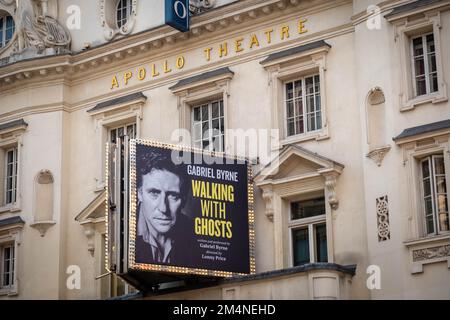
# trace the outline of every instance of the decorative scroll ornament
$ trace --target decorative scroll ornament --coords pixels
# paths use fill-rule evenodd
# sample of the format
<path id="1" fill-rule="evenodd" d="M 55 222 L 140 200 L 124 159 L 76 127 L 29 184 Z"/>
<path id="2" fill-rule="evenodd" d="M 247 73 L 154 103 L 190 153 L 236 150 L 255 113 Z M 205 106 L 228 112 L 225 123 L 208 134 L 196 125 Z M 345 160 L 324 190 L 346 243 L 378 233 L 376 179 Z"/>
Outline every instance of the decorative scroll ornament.
<path id="1" fill-rule="evenodd" d="M 65 49 L 68 51 L 71 41 L 70 33 L 53 17 L 41 15 L 37 15 L 34 11 L 32 0 L 21 0 L 17 2 L 16 19 L 15 19 L 18 36 L 18 42 L 16 45 L 15 51 L 18 55 L 29 48 L 36 49 L 40 53 L 46 49 L 51 48 L 55 49 L 59 52 Z"/>
<path id="2" fill-rule="evenodd" d="M 274 212 L 273 201 L 273 197 L 274 195 L 272 190 L 264 190 L 262 196 L 265 202 L 266 206 L 266 211 L 265 213 L 267 218 L 271 221 L 273 221 Z"/>
<path id="3" fill-rule="evenodd" d="M 378 234 L 378 241 L 380 242 L 385 241 L 390 239 L 390 232 L 389 215 L 388 200 L 388 196 L 384 196 L 376 199 L 377 216 Z"/>
<path id="4" fill-rule="evenodd" d="M 377 148 L 371 151 L 367 154 L 367 157 L 371 159 L 380 167 L 384 158 L 391 148 L 391 146 L 387 146 L 383 147 Z"/>
<path id="5" fill-rule="evenodd" d="M 117 1 L 101 0 L 100 3 L 100 21 L 102 26 L 104 30 L 104 38 L 108 41 L 112 40 L 115 36 L 119 34 L 124 35 L 130 34 L 134 26 L 136 21 L 138 0 L 132 0 L 131 12 L 127 19 L 127 22 L 119 28 L 115 19 L 116 13 L 116 7 Z"/>
<path id="6" fill-rule="evenodd" d="M 216 0 L 190 0 L 189 8 L 191 13 L 194 14 L 198 14 L 203 12 L 215 6 L 216 2 Z"/>

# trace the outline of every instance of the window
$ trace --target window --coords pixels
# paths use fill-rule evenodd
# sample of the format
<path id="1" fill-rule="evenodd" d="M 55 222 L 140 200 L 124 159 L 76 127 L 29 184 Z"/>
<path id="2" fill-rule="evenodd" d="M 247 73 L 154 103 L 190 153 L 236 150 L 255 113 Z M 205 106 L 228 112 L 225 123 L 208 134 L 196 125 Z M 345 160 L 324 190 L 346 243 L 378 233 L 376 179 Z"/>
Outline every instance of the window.
<path id="1" fill-rule="evenodd" d="M 136 137 L 136 122 L 132 124 L 122 125 L 122 126 L 111 129 L 110 128 L 110 133 L 109 135 L 111 144 L 112 143 L 116 143 L 116 141 L 118 137 L 122 137 L 126 134 L 129 138 L 130 139 L 135 139 Z"/>
<path id="2" fill-rule="evenodd" d="M 321 262 L 328 262 L 327 236 L 326 225 L 326 218 L 325 197 L 291 203 L 291 210 L 289 227 L 291 231 L 292 247 L 292 253 L 293 265 L 296 266 L 308 263 Z"/>
<path id="3" fill-rule="evenodd" d="M 433 93 L 438 91 L 438 78 L 436 60 L 436 53 L 433 33 L 427 34 L 412 38 L 411 44 L 412 46 L 412 53 L 413 61 L 412 61 L 414 80 L 414 88 L 416 96 L 420 96 Z"/>
<path id="4" fill-rule="evenodd" d="M 209 103 L 193 107 L 192 110 L 192 122 L 193 142 L 195 147 L 212 151 L 224 152 L 224 107 L 223 100 L 218 100 Z"/>
<path id="5" fill-rule="evenodd" d="M 434 234 L 438 234 L 450 231 L 449 222 L 449 217 L 445 174 L 444 159 L 443 155 L 433 155 L 421 160 L 421 176 L 422 186 L 423 206 L 425 221 L 425 230 L 428 235 Z"/>
<path id="6" fill-rule="evenodd" d="M 132 8 L 132 4 L 131 0 L 120 0 L 117 2 L 116 15 L 117 26 L 119 29 L 123 26 L 128 22 L 130 15 L 131 17 Z"/>
<path id="7" fill-rule="evenodd" d="M 259 63 L 268 71 L 270 100 L 272 104 L 270 127 L 280 130 L 280 145 L 284 146 L 311 140 L 321 141 L 330 138 L 327 116 L 327 106 L 336 102 L 327 98 L 326 89 L 327 78 L 326 67 L 327 54 L 332 46 L 323 40 L 319 40 L 271 54 Z"/>
<path id="8" fill-rule="evenodd" d="M 14 286 L 14 272 L 15 256 L 14 243 L 10 243 L 0 247 L 0 257 L 1 261 L 0 272 L 1 276 L 0 283 L 0 289 L 6 289 L 10 288 Z"/>
<path id="9" fill-rule="evenodd" d="M 14 147 L 6 151 L 5 168 L 5 205 L 12 204 L 16 202 L 17 188 L 17 173 L 18 159 L 17 154 L 18 156 L 18 151 L 17 147 Z"/>
<path id="10" fill-rule="evenodd" d="M 285 84 L 286 125 L 286 135 L 291 136 L 319 130 L 322 128 L 321 106 L 320 91 L 320 77 L 319 74 L 302 78 Z"/>
<path id="11" fill-rule="evenodd" d="M 0 48 L 4 47 L 9 43 L 12 38 L 14 34 L 15 28 L 15 26 L 13 18 L 9 15 L 2 15 L 4 16 L 0 16 Z"/>
<path id="12" fill-rule="evenodd" d="M 430 106 L 434 104 L 443 103 L 448 101 L 448 91 L 443 71 L 445 70 L 444 65 L 445 58 L 442 45 L 441 40 L 446 38 L 442 31 L 441 11 L 436 8 L 432 9 L 426 5 L 411 11 L 409 15 L 405 12 L 401 14 L 390 14 L 385 17 L 393 26 L 395 41 L 392 48 L 395 50 L 394 63 L 398 67 L 396 83 L 398 82 L 400 104 L 399 105 L 402 112 L 413 110 L 417 107 L 422 106 Z"/>

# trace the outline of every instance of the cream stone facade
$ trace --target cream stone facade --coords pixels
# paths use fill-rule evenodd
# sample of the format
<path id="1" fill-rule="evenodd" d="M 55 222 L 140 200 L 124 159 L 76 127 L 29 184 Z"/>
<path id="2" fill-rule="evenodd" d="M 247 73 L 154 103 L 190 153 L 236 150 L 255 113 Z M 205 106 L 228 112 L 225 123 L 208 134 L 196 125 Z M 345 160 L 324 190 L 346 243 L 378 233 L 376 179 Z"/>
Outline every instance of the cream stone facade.
<path id="1" fill-rule="evenodd" d="M 121 0 L 75 1 L 63 0 L 0 0 L 0 250 L 0 299 L 103 299 L 133 293 L 135 298 L 164 299 L 450 299 L 450 235 L 447 192 L 450 188 L 450 105 L 448 101 L 450 77 L 450 0 L 336 0 L 288 0 L 192 1 L 191 31 L 182 33 L 164 24 L 164 0 Z M 117 129 L 131 130 L 136 137 L 178 144 L 172 132 L 182 127 L 192 132 L 194 107 L 220 100 L 223 104 L 224 152 L 235 154 L 234 142 L 226 136 L 229 129 L 277 130 L 276 145 L 266 145 L 280 156 L 271 162 L 254 161 L 256 275 L 221 280 L 213 285 L 198 283 L 175 288 L 168 285 L 142 295 L 105 270 L 105 145 Z M 312 199 L 324 207 L 320 214 L 297 219 L 293 208 L 305 208 Z M 288 90 L 302 110 L 289 110 Z M 304 246 L 307 242 L 308 262 L 300 263 Z M 118 7 L 125 9 L 121 20 L 117 14 Z M 287 112 L 294 115 L 289 123 Z M 80 276 L 79 288 L 75 277 Z"/>

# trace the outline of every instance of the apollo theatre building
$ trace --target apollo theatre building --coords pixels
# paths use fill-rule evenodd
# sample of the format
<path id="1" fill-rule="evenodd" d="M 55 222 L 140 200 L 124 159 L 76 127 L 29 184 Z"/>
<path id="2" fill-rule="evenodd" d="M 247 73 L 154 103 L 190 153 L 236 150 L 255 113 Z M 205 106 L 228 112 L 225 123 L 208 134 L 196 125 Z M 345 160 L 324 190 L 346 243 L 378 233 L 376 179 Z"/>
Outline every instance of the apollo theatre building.
<path id="1" fill-rule="evenodd" d="M 215 299 L 219 300 L 322 299 L 450 299 L 450 221 L 449 217 L 450 163 L 450 0 L 108 0 L 80 1 L 58 0 L 0 0 L 0 299 Z"/>

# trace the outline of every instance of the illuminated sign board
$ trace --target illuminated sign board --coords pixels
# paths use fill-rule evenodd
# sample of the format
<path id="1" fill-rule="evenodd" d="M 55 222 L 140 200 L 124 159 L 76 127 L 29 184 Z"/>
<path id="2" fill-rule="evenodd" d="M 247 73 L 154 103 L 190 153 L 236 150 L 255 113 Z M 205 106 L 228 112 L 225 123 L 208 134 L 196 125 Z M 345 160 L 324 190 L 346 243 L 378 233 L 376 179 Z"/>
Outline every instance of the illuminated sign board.
<path id="1" fill-rule="evenodd" d="M 165 0 L 165 23 L 182 32 L 186 32 L 189 31 L 189 0 Z"/>
<path id="2" fill-rule="evenodd" d="M 134 285 L 142 279 L 148 283 L 156 283 L 161 279 L 177 275 L 215 277 L 226 277 L 251 274 L 255 274 L 254 238 L 253 186 L 251 168 L 247 160 L 228 157 L 221 153 L 212 153 L 197 149 L 139 139 L 125 142 L 125 147 L 117 147 L 108 161 L 108 184 L 107 195 L 109 205 L 107 211 L 107 269 L 112 270 Z M 125 173 L 124 179 L 120 174 Z"/>

